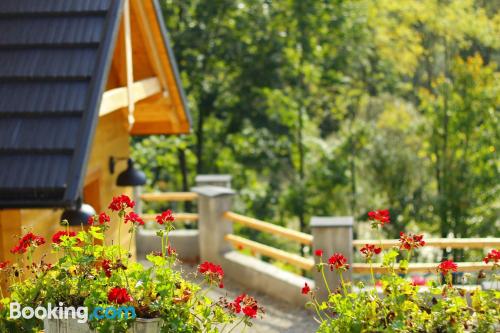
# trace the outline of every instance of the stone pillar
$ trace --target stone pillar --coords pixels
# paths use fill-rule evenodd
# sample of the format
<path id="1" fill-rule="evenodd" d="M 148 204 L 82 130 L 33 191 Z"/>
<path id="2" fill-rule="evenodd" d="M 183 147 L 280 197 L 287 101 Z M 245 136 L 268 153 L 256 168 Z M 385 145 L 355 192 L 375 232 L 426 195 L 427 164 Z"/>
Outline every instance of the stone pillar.
<path id="1" fill-rule="evenodd" d="M 313 250 L 322 249 L 324 253 L 322 258 L 323 262 L 327 262 L 328 258 L 335 253 L 342 253 L 347 259 L 350 265 L 353 261 L 353 217 L 312 217 L 310 225 L 313 237 Z M 339 275 L 335 271 L 331 272 L 328 268 L 325 267 L 325 275 L 331 291 L 341 287 Z M 326 300 L 328 295 L 321 273 L 314 269 L 314 278 L 316 287 L 320 289 L 318 297 L 322 300 Z M 351 270 L 343 273 L 344 281 L 351 281 Z M 320 258 L 315 256 L 315 263 L 319 263 Z"/>
<path id="2" fill-rule="evenodd" d="M 231 188 L 231 183 L 232 177 L 231 175 L 223 174 L 220 175 L 216 174 L 208 174 L 206 175 L 197 175 L 195 179 L 197 188 L 198 187 L 203 186 L 216 186 L 220 187 Z"/>
<path id="3" fill-rule="evenodd" d="M 200 261 L 210 261 L 220 265 L 223 254 L 233 249 L 230 244 L 223 239 L 226 234 L 232 233 L 233 229 L 231 223 L 223 219 L 223 214 L 227 211 L 231 209 L 232 201 L 235 192 L 229 188 L 213 186 L 202 186 L 191 189 L 198 194 L 198 210 L 199 218 L 198 222 L 200 257 Z"/>

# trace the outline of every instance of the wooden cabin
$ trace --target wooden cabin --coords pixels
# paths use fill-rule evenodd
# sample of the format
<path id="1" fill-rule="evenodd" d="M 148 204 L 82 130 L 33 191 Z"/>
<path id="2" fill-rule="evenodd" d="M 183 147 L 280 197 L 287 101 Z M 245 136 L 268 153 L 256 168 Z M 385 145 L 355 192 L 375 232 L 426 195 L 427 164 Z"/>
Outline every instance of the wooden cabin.
<path id="1" fill-rule="evenodd" d="M 98 212 L 106 209 L 113 196 L 123 193 L 131 194 L 131 189 L 116 186 L 116 175 L 126 167 L 126 163 L 117 163 L 115 173 L 111 174 L 108 166 L 110 157 L 129 157 L 131 136 L 155 134 L 181 134 L 190 132 L 190 118 L 176 65 L 163 20 L 161 8 L 157 0 L 1 0 L 0 6 L 0 261 L 12 258 L 10 250 L 21 234 L 29 230 L 46 238 L 48 242 L 56 231 L 61 230 L 60 221 L 63 210 L 76 205 L 81 197 Z M 109 240 L 116 234 L 116 228 L 111 228 Z"/>

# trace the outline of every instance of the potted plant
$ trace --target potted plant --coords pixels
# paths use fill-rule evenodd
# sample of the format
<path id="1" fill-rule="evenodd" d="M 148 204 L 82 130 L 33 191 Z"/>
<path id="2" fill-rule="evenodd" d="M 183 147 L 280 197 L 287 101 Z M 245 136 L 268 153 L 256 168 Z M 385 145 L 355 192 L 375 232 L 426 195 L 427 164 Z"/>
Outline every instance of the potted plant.
<path id="1" fill-rule="evenodd" d="M 320 325 L 318 332 L 434 332 L 498 332 L 500 320 L 500 292 L 496 290 L 483 290 L 477 289 L 471 292 L 469 302 L 466 290 L 454 285 L 452 281 L 452 272 L 457 271 L 457 264 L 450 260 L 443 260 L 436 268 L 439 282 L 444 276 L 444 283 L 430 282 L 426 287 L 429 292 L 419 292 L 419 284 L 406 278 L 409 263 L 413 253 L 419 248 L 426 245 L 422 235 L 414 235 L 400 232 L 400 245 L 383 253 L 380 245 L 368 244 L 359 250 L 370 266 L 371 274 L 371 288 L 367 288 L 362 282 L 355 286 L 351 282 L 343 280 L 343 273 L 351 268 L 342 253 L 335 253 L 325 261 L 321 259 L 317 268 L 323 276 L 330 297 L 325 301 L 318 300 L 316 292 L 306 284 L 302 290 L 302 294 L 310 296 L 310 300 L 307 304 L 315 310 Z M 373 228 L 378 229 L 390 221 L 389 213 L 386 209 L 369 213 Z M 373 259 L 382 253 L 382 264 L 388 271 L 382 275 L 380 283 L 382 296 L 379 293 L 372 266 Z M 325 267 L 339 274 L 341 285 L 340 290 L 330 290 L 325 274 Z M 493 273 L 498 269 L 500 262 L 500 251 L 492 250 L 483 260 L 487 263 L 493 262 Z M 315 254 L 323 259 L 323 251 L 317 248 Z M 478 279 L 482 278 L 484 273 L 480 272 Z M 397 263 L 397 257 L 403 258 Z M 498 275 L 492 274 L 497 279 Z"/>
<path id="2" fill-rule="evenodd" d="M 200 286 L 183 279 L 179 271 L 175 270 L 176 254 L 169 244 L 168 235 L 173 228 L 174 216 L 170 210 L 157 216 L 156 221 L 162 227 L 158 232 L 161 242 L 161 250 L 146 257 L 150 264 L 149 268 L 131 260 L 130 249 L 137 228 L 144 224 L 140 216 L 133 212 L 134 202 L 125 196 L 114 197 L 109 209 L 118 216 L 118 240 L 112 245 L 106 245 L 105 235 L 112 219 L 108 214 L 102 213 L 91 218 L 87 229 L 77 232 L 67 229 L 57 232 L 51 239 L 52 250 L 59 259 L 53 264 L 33 261 L 33 253 L 39 246 L 48 246 L 43 238 L 28 232 L 11 251 L 18 254 L 18 261 L 12 264 L 8 263 L 0 265 L 0 273 L 6 275 L 10 283 L 10 297 L 2 297 L 0 308 L 0 331 L 21 332 L 45 328 L 45 333 L 80 332 L 133 332 L 137 333 L 176 332 L 226 332 L 240 325 L 250 325 L 252 319 L 264 312 L 254 299 L 245 295 L 233 301 L 223 298 L 216 302 L 210 300 Z M 222 288 L 224 273 L 221 267 L 212 263 L 202 263 L 197 271 L 205 277 L 208 287 Z M 15 302 L 20 314 L 26 309 L 32 307 L 34 315 L 30 318 L 10 318 L 10 308 Z M 121 247 L 122 230 L 127 226 L 129 241 L 128 250 Z M 51 311 L 57 317 L 47 315 Z M 29 309 L 25 313 L 32 314 Z"/>

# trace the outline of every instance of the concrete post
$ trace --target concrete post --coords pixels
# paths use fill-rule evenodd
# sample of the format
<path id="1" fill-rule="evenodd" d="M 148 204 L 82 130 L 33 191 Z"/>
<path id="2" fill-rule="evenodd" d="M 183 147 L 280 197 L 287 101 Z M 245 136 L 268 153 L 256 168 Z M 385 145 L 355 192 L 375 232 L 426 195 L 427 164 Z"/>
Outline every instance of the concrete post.
<path id="1" fill-rule="evenodd" d="M 195 179 L 197 188 L 198 187 L 203 186 L 216 186 L 228 188 L 231 188 L 231 183 L 232 177 L 231 175 L 223 174 L 220 175 L 216 174 L 208 174 L 206 175 L 197 175 Z"/>
<path id="2" fill-rule="evenodd" d="M 324 251 L 323 262 L 327 262 L 328 258 L 335 253 L 342 253 L 347 259 L 350 265 L 353 261 L 353 217 L 312 217 L 310 225 L 313 237 L 313 250 L 321 249 Z M 335 271 L 331 272 L 328 268 L 324 268 L 327 281 L 332 292 L 341 286 L 339 275 Z M 320 272 L 315 269 L 314 274 L 315 285 L 320 290 L 318 296 L 322 301 L 327 299 L 327 292 L 323 278 Z M 343 273 L 344 281 L 351 281 L 351 270 Z M 320 258 L 315 256 L 315 262 L 319 263 Z"/>
<path id="3" fill-rule="evenodd" d="M 228 188 L 212 186 L 202 186 L 191 189 L 198 194 L 198 210 L 199 218 L 198 222 L 200 257 L 201 261 L 209 261 L 220 264 L 223 260 L 223 254 L 232 250 L 232 246 L 224 240 L 224 236 L 232 232 L 232 224 L 224 220 L 222 216 L 226 211 L 230 210 L 235 192 Z"/>

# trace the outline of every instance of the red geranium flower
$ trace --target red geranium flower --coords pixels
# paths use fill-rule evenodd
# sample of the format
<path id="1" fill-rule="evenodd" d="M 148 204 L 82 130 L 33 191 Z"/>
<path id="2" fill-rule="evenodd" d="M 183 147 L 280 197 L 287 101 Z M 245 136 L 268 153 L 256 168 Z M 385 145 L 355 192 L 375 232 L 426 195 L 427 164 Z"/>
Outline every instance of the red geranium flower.
<path id="1" fill-rule="evenodd" d="M 144 225 L 144 222 L 142 218 L 137 214 L 133 212 L 129 212 L 129 213 L 125 215 L 125 223 L 131 222 L 132 224 L 139 225 Z"/>
<path id="2" fill-rule="evenodd" d="M 32 232 L 29 232 L 19 240 L 18 244 L 11 249 L 11 253 L 16 254 L 21 254 L 26 252 L 29 247 L 33 246 L 40 246 L 44 244 L 45 244 L 45 240 L 43 237 L 34 235 Z"/>
<path id="3" fill-rule="evenodd" d="M 249 296 L 245 294 L 241 294 L 231 303 L 228 306 L 231 312 L 238 313 L 243 312 L 247 317 L 251 318 L 255 318 L 260 310 L 262 313 L 263 311 L 262 307 L 259 307 L 257 302 L 254 298 Z"/>
<path id="4" fill-rule="evenodd" d="M 456 263 L 455 263 L 451 260 L 445 260 L 439 264 L 437 268 L 442 274 L 447 275 L 448 272 L 451 271 L 456 272 L 458 267 Z"/>
<path id="5" fill-rule="evenodd" d="M 399 240 L 401 244 L 400 245 L 400 249 L 404 249 L 409 251 L 423 246 L 425 245 L 425 241 L 423 241 L 423 235 L 416 235 L 408 234 L 408 235 L 403 232 L 400 232 L 400 238 Z"/>
<path id="6" fill-rule="evenodd" d="M 105 259 L 100 262 L 100 266 L 104 272 L 106 277 L 110 278 L 112 274 L 111 265 L 111 261 Z"/>
<path id="7" fill-rule="evenodd" d="M 9 261 L 2 261 L 4 262 L 0 262 L 0 271 L 4 270 L 10 263 Z"/>
<path id="8" fill-rule="evenodd" d="M 347 264 L 347 260 L 345 256 L 343 254 L 339 253 L 335 253 L 328 259 L 328 263 L 330 266 L 330 270 L 333 271 L 334 269 L 341 270 L 346 270 L 350 268 L 349 264 Z"/>
<path id="9" fill-rule="evenodd" d="M 76 232 L 72 231 L 59 231 L 55 233 L 52 238 L 52 242 L 55 244 L 60 244 L 62 241 L 62 237 L 65 236 L 70 237 L 74 237 L 76 236 Z"/>
<path id="10" fill-rule="evenodd" d="M 303 288 L 302 289 L 302 294 L 307 295 L 311 290 L 308 284 L 307 283 L 306 281 L 305 284 Z"/>
<path id="11" fill-rule="evenodd" d="M 126 195 L 119 195 L 121 196 L 113 197 L 113 199 L 108 208 L 113 211 L 122 211 L 128 208 L 134 208 L 135 204 L 135 202 L 130 199 L 131 198 Z"/>
<path id="12" fill-rule="evenodd" d="M 315 250 L 315 256 L 320 257 L 324 256 L 323 255 L 323 251 L 322 249 L 319 249 Z"/>
<path id="13" fill-rule="evenodd" d="M 171 223 L 175 221 L 175 217 L 173 215 L 171 210 L 169 209 L 160 215 L 158 215 L 156 216 L 156 220 L 158 224 L 162 225 L 166 223 Z"/>
<path id="14" fill-rule="evenodd" d="M 169 256 L 173 256 L 171 255 L 176 254 L 176 250 L 175 249 L 171 247 L 170 242 L 167 246 L 167 255 Z"/>
<path id="15" fill-rule="evenodd" d="M 119 304 L 123 304 L 129 302 L 130 302 L 134 299 L 128 294 L 127 289 L 123 288 L 116 287 L 112 289 L 111 289 L 108 294 L 108 301 L 112 303 Z"/>
<path id="16" fill-rule="evenodd" d="M 223 282 L 224 272 L 221 266 L 212 263 L 207 261 L 205 261 L 205 262 L 199 265 L 198 268 L 198 272 L 204 275 L 207 279 L 210 284 L 214 282 L 218 284 L 220 288 L 223 288 Z"/>
<path id="17" fill-rule="evenodd" d="M 365 246 L 360 249 L 361 254 L 368 260 L 374 255 L 376 255 L 380 254 L 382 250 L 380 247 L 376 247 L 375 245 L 367 244 Z"/>
<path id="18" fill-rule="evenodd" d="M 389 210 L 385 209 L 386 210 L 381 210 L 371 211 L 368 213 L 368 217 L 371 222 L 372 220 L 372 227 L 377 225 L 379 224 L 382 226 L 387 223 L 390 223 L 390 214 Z"/>
<path id="19" fill-rule="evenodd" d="M 98 215 L 95 215 L 91 217 L 89 217 L 88 222 L 89 225 L 93 225 L 98 223 L 99 225 L 103 225 L 108 222 L 110 222 L 110 218 L 106 213 L 102 212 Z"/>
<path id="20" fill-rule="evenodd" d="M 494 249 L 492 250 L 491 250 L 483 260 L 487 265 L 491 260 L 495 265 L 498 264 L 500 261 L 500 250 Z"/>

